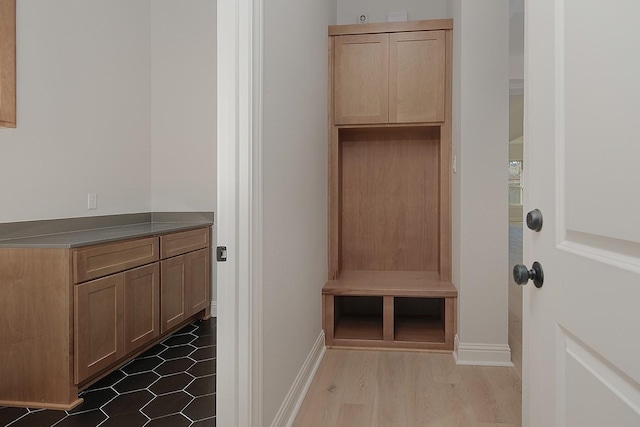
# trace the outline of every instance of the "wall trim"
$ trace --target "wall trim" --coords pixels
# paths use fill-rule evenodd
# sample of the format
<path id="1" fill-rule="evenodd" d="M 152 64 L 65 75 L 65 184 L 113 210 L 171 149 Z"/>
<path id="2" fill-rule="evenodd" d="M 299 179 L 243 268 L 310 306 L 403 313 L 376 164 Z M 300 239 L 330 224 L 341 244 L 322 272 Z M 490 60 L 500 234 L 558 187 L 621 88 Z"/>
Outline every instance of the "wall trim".
<path id="1" fill-rule="evenodd" d="M 513 367 L 514 365 L 511 360 L 511 351 L 509 345 L 505 344 L 466 343 L 461 343 L 457 334 L 455 337 L 455 344 L 454 357 L 458 365 L 494 366 L 498 366 Z"/>
<path id="2" fill-rule="evenodd" d="M 294 381 L 270 427 L 291 427 L 293 423 L 308 391 L 326 351 L 324 331 L 321 331 L 319 336 Z"/>

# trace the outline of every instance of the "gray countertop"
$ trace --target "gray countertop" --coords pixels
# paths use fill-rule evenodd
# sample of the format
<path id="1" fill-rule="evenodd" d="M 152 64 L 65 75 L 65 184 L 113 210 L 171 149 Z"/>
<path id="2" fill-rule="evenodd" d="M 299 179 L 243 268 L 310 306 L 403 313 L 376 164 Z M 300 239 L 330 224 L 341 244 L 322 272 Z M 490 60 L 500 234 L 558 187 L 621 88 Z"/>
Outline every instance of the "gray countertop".
<path id="1" fill-rule="evenodd" d="M 212 222 L 204 221 L 200 222 L 150 222 L 92 229 L 49 234 L 36 236 L 0 240 L 0 248 L 74 248 L 134 238 L 163 234 L 211 225 Z"/>
<path id="2" fill-rule="evenodd" d="M 83 246 L 95 245 L 99 243 L 106 243 L 118 240 L 131 239 L 135 237 L 142 237 L 151 236 L 205 226 L 212 224 L 200 223 L 149 223 L 145 224 L 136 224 L 90 230 L 86 230 L 40 236 L 27 237 L 19 239 L 0 240 L 0 248 L 75 248 Z"/>

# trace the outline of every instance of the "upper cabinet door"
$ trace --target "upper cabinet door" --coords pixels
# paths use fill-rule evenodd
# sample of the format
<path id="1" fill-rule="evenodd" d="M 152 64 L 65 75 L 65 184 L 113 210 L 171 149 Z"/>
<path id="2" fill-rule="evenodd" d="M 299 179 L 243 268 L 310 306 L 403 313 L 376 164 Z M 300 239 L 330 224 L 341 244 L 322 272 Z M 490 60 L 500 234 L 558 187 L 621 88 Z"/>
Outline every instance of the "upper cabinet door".
<path id="1" fill-rule="evenodd" d="M 389 123 L 443 122 L 445 118 L 445 66 L 446 62 L 445 31 L 422 31 L 418 32 L 391 33 L 389 43 Z"/>
<path id="2" fill-rule="evenodd" d="M 358 35 L 338 36 L 334 38 L 334 90 L 335 124 L 387 123 L 389 118 L 388 111 L 388 84 L 389 70 L 388 66 L 389 50 L 389 34 Z"/>

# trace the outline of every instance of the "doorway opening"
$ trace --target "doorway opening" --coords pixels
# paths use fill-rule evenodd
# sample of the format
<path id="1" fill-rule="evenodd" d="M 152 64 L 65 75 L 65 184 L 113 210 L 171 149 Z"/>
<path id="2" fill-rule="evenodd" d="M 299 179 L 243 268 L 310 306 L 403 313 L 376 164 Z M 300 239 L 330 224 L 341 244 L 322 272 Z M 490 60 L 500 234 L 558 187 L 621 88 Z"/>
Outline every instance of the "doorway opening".
<path id="1" fill-rule="evenodd" d="M 521 286 L 515 284 L 511 271 L 514 265 L 522 263 L 523 239 L 523 195 L 526 186 L 523 180 L 523 171 L 526 166 L 523 151 L 524 144 L 523 131 L 524 89 L 524 4 L 523 0 L 511 0 L 510 5 L 510 19 L 509 26 L 510 34 L 509 45 L 510 77 L 509 106 L 509 148 L 508 171 L 509 247 L 508 296 L 509 306 L 508 310 L 509 336 L 508 342 L 511 350 L 512 360 L 518 373 L 522 378 L 522 329 L 523 291 Z"/>

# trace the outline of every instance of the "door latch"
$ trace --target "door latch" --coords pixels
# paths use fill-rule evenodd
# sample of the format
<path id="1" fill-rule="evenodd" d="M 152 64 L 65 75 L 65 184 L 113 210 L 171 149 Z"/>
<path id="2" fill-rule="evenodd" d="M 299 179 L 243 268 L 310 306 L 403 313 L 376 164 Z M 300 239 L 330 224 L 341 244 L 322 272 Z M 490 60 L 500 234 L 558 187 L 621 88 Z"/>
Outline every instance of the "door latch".
<path id="1" fill-rule="evenodd" d="M 217 261 L 222 262 L 228 261 L 227 260 L 227 247 L 225 246 L 218 246 L 216 250 L 216 255 Z"/>

